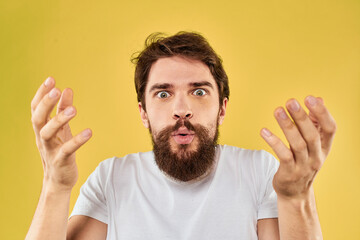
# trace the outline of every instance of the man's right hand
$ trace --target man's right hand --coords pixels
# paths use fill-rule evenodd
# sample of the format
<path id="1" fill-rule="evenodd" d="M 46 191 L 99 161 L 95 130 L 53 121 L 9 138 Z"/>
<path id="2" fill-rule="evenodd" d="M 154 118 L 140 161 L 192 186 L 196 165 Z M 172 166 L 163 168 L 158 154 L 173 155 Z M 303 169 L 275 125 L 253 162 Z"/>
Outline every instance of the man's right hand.
<path id="1" fill-rule="evenodd" d="M 73 136 L 68 122 L 76 115 L 76 110 L 73 105 L 73 93 L 71 89 L 66 89 L 61 93 L 60 89 L 55 88 L 55 82 L 53 78 L 49 77 L 39 88 L 31 103 L 32 122 L 36 138 L 36 143 L 41 155 L 44 172 L 44 186 L 50 191 L 71 191 L 78 178 L 78 172 L 75 159 L 75 151 L 90 139 L 92 134 L 91 129 L 86 129 L 77 135 Z M 50 118 L 51 113 L 58 101 L 56 116 Z"/>

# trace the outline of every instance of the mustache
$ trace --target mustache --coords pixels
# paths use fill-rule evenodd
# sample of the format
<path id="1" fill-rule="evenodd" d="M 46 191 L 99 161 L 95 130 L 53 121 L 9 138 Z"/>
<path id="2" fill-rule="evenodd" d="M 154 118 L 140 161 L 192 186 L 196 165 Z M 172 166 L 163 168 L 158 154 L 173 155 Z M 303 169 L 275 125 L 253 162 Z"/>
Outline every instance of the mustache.
<path id="1" fill-rule="evenodd" d="M 195 132 L 193 133 L 197 134 L 201 133 L 200 127 L 192 125 L 189 120 L 179 119 L 173 126 L 171 125 L 166 127 L 159 132 L 157 133 L 153 133 L 152 135 L 152 130 L 150 126 L 150 131 L 152 138 L 153 146 L 156 140 L 159 141 L 164 142 L 168 141 L 171 136 L 172 133 L 176 131 L 180 128 L 184 126 L 189 130 Z"/>
<path id="2" fill-rule="evenodd" d="M 176 131 L 181 127 L 185 126 L 188 130 L 196 132 L 197 128 L 196 130 L 195 126 L 191 124 L 189 120 L 187 120 L 179 119 L 176 123 L 172 128 L 172 131 Z"/>

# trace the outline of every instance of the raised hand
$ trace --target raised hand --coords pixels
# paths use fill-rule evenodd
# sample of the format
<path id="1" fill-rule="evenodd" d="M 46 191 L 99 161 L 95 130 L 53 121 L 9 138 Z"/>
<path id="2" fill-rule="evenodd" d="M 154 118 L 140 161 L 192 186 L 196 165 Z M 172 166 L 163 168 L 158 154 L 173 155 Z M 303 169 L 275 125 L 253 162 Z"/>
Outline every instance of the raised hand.
<path id="1" fill-rule="evenodd" d="M 36 138 L 36 143 L 41 156 L 44 172 L 44 184 L 56 191 L 67 191 L 72 189 L 76 182 L 78 177 L 78 172 L 75 160 L 75 151 L 91 138 L 92 133 L 90 129 L 86 129 L 79 134 L 73 137 L 68 123 L 76 114 L 76 109 L 72 106 L 73 100 L 73 93 L 71 89 L 66 89 L 61 93 L 60 89 L 55 88 L 55 82 L 53 78 L 49 77 L 40 87 L 37 92 L 31 103 L 32 122 Z M 58 101 L 56 117 L 50 118 L 51 113 Z"/>
<path id="2" fill-rule="evenodd" d="M 261 134 L 264 139 L 274 151 L 280 161 L 280 166 L 273 180 L 273 185 L 278 197 L 293 198 L 306 198 L 311 192 L 312 184 L 316 175 L 322 166 L 326 158 L 329 153 L 336 129 L 336 123 L 323 103 L 322 99 L 309 96 L 305 99 L 305 104 L 309 111 L 309 116 L 295 99 L 291 99 L 286 103 L 286 107 L 291 117 L 289 117 L 284 108 L 280 107 L 275 110 L 274 114 L 291 148 L 286 145 L 276 136 L 267 129 L 262 129 Z"/>

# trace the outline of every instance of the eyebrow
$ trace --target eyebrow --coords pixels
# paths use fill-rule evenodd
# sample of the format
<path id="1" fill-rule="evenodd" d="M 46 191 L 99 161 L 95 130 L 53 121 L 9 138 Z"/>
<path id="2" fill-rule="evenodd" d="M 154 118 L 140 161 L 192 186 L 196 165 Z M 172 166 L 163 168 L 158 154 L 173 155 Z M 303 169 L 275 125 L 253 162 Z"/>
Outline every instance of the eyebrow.
<path id="1" fill-rule="evenodd" d="M 200 87 L 207 86 L 213 89 L 213 85 L 209 82 L 207 81 L 203 81 L 201 82 L 197 82 L 189 83 L 190 86 L 195 87 Z"/>
<path id="2" fill-rule="evenodd" d="M 174 86 L 173 84 L 165 83 L 158 83 L 160 84 L 155 84 L 150 88 L 149 92 L 156 91 L 154 90 L 167 89 L 174 88 Z M 206 81 L 203 81 L 199 82 L 192 82 L 188 84 L 189 86 L 194 87 L 200 87 L 207 86 L 213 89 L 214 89 L 213 85 L 210 82 Z"/>
<path id="3" fill-rule="evenodd" d="M 150 92 L 161 89 L 166 89 L 173 88 L 174 86 L 174 85 L 166 83 L 161 83 L 159 84 L 155 84 L 150 88 L 149 92 Z"/>

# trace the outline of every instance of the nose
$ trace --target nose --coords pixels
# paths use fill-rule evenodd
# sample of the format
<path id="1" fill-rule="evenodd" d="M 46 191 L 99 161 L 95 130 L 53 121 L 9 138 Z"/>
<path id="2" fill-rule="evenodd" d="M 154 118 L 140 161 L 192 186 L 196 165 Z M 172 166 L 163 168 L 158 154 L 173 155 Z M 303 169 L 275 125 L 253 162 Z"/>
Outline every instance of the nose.
<path id="1" fill-rule="evenodd" d="M 193 114 L 190 103 L 189 102 L 186 97 L 183 97 L 179 96 L 174 100 L 173 111 L 173 119 L 177 120 L 180 119 L 188 120 L 192 118 Z"/>

